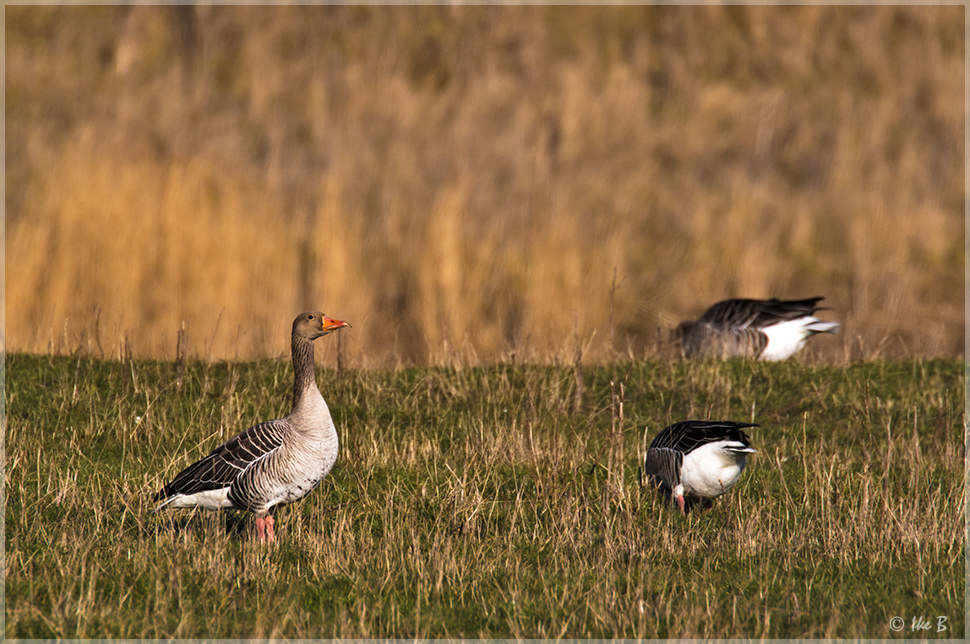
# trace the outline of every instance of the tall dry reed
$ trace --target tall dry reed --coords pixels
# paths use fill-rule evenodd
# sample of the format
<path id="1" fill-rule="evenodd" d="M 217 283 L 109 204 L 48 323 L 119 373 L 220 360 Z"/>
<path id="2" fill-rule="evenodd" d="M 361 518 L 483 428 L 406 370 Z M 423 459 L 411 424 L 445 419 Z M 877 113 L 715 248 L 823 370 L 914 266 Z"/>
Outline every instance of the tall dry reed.
<path id="1" fill-rule="evenodd" d="M 825 297 L 844 333 L 815 342 L 814 355 L 829 361 L 879 356 L 963 354 L 964 14 L 961 7 L 198 7 L 8 7 L 6 14 L 7 147 L 6 342 L 9 350 L 119 354 L 126 340 L 137 355 L 173 357 L 183 321 L 190 354 L 214 359 L 284 354 L 288 320 L 310 306 L 352 322 L 343 351 L 354 365 L 514 359 L 572 361 L 578 336 L 587 360 L 607 359 L 612 348 L 635 355 L 654 350 L 659 332 L 724 297 Z"/>

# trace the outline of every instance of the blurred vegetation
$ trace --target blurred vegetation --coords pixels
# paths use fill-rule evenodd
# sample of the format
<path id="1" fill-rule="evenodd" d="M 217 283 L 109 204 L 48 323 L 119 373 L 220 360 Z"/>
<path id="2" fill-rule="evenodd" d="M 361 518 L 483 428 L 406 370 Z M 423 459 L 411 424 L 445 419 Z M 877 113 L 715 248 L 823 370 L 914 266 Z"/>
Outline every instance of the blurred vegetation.
<path id="1" fill-rule="evenodd" d="M 171 357 L 181 323 L 186 322 L 189 354 L 211 359 L 285 354 L 288 323 L 299 309 L 318 308 L 355 325 L 341 350 L 352 365 L 571 359 L 579 344 L 589 360 L 653 352 L 659 333 L 726 297 L 825 297 L 844 333 L 815 343 L 814 355 L 827 362 L 876 357 L 964 355 L 964 12 L 962 6 L 439 7 L 7 6 L 6 16 L 6 344 L 10 350 Z"/>

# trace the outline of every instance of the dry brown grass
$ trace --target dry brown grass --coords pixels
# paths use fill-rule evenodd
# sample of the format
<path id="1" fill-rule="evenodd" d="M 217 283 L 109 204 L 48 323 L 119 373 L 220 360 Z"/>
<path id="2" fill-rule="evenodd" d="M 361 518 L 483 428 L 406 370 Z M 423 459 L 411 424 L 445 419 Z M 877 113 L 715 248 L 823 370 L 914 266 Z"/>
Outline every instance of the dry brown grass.
<path id="1" fill-rule="evenodd" d="M 117 357 L 127 336 L 134 354 L 172 357 L 180 322 L 187 322 L 190 354 L 215 359 L 285 353 L 285 326 L 296 310 L 312 306 L 352 322 L 344 353 L 354 365 L 516 359 L 569 360 L 576 326 L 588 361 L 608 357 L 612 330 L 617 350 L 639 356 L 653 347 L 657 332 L 727 296 L 826 296 L 845 332 L 817 343 L 816 354 L 829 361 L 876 356 L 963 356 L 964 14 L 962 7 L 804 7 L 180 7 L 8 7 L 6 11 L 7 152 L 6 343 L 14 351 L 83 351 Z M 618 277 L 611 327 L 610 285 Z"/>

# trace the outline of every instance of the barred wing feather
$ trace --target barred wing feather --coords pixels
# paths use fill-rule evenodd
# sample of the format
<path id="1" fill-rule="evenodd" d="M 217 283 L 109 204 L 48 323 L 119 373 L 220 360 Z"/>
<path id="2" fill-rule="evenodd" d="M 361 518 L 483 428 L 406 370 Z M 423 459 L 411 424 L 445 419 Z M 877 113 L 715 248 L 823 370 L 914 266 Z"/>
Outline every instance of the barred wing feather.
<path id="1" fill-rule="evenodd" d="M 720 421 L 683 421 L 671 425 L 659 433 L 650 445 L 650 449 L 669 449 L 686 455 L 704 444 L 720 441 L 735 441 L 748 444 L 748 437 L 742 430 L 748 427 L 755 427 L 759 425 L 752 423 L 740 423 Z"/>
<path id="2" fill-rule="evenodd" d="M 738 328 L 749 327 L 760 329 L 780 322 L 798 319 L 810 316 L 820 309 L 817 305 L 824 297 L 815 297 L 802 300 L 781 301 L 775 298 L 770 300 L 740 299 L 725 300 L 712 306 L 701 316 L 700 321 L 720 326 Z"/>
<path id="3" fill-rule="evenodd" d="M 287 424 L 281 419 L 261 423 L 250 428 L 217 447 L 206 457 L 187 468 L 178 475 L 155 496 L 155 501 L 160 501 L 179 494 L 188 495 L 230 487 L 240 474 L 255 461 L 280 447 Z"/>

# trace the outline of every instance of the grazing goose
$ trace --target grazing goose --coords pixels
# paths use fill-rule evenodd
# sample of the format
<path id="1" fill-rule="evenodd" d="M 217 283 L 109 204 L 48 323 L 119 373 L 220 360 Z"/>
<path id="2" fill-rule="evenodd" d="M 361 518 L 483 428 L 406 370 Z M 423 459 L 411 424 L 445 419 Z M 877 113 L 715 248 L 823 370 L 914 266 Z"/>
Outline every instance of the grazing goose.
<path id="1" fill-rule="evenodd" d="M 673 424 L 664 429 L 654 438 L 645 456 L 643 472 L 661 489 L 673 495 L 681 512 L 687 514 L 687 501 L 709 501 L 730 490 L 737 482 L 746 464 L 747 455 L 757 451 L 750 446 L 749 439 L 743 428 L 760 426 L 752 423 L 739 423 L 728 421 L 707 421 L 689 420 Z"/>
<path id="2" fill-rule="evenodd" d="M 816 304 L 824 298 L 816 297 L 803 300 L 778 300 L 732 299 L 719 302 L 710 307 L 698 320 L 682 322 L 674 333 L 687 357 L 704 356 L 727 357 L 744 356 L 768 360 L 783 360 L 801 349 L 808 337 L 820 333 L 838 333 L 839 323 L 822 321 L 812 316 L 817 310 L 824 310 Z"/>
<path id="3" fill-rule="evenodd" d="M 254 513 L 259 542 L 271 542 L 275 540 L 273 514 L 278 506 L 301 499 L 330 472 L 338 453 L 338 437 L 329 409 L 315 382 L 313 340 L 349 324 L 329 318 L 318 311 L 303 312 L 292 322 L 291 351 L 295 379 L 292 412 L 284 418 L 264 422 L 249 428 L 217 447 L 207 456 L 182 471 L 154 497 L 161 503 L 154 509 L 196 507 L 209 509 L 234 508 Z"/>

